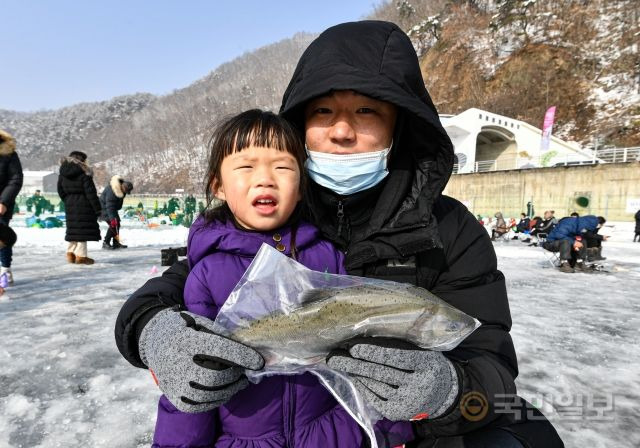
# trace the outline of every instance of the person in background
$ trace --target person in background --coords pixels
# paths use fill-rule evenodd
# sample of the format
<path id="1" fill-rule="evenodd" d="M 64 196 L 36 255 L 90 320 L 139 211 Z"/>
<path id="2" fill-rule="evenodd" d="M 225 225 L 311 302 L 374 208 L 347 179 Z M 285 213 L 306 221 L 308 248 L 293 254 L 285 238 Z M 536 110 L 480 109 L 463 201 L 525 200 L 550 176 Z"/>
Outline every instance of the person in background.
<path id="1" fill-rule="evenodd" d="M 0 223 L 9 226 L 10 221 L 14 212 L 15 200 L 23 184 L 23 173 L 21 163 L 16 150 L 16 141 L 10 134 L 0 129 Z M 14 283 L 13 275 L 11 269 L 13 251 L 11 246 L 5 246 L 0 251 L 0 263 L 1 261 L 0 275 L 5 274 L 9 285 Z"/>
<path id="2" fill-rule="evenodd" d="M 559 252 L 561 263 L 559 270 L 566 273 L 573 273 L 577 269 L 583 271 L 589 270 L 584 263 L 587 258 L 586 245 L 581 234 L 587 230 L 594 231 L 602 225 L 600 218 L 592 215 L 588 215 L 583 217 L 567 218 L 563 218 L 547 237 L 547 239 L 543 244 L 543 248 L 552 252 Z"/>
<path id="3" fill-rule="evenodd" d="M 496 212 L 495 216 L 496 220 L 495 228 L 492 229 L 491 240 L 494 241 L 499 237 L 509 232 L 509 227 L 505 221 L 501 212 Z"/>
<path id="4" fill-rule="evenodd" d="M 6 224 L 0 223 L 0 249 L 13 247 L 17 239 L 17 236 L 14 230 Z M 8 285 L 8 273 L 4 273 L 0 275 L 0 296 L 4 295 L 5 289 Z"/>
<path id="5" fill-rule="evenodd" d="M 520 238 L 521 237 L 517 234 L 524 234 L 528 232 L 529 230 L 530 219 L 524 212 L 520 214 L 520 219 L 517 224 L 515 230 L 516 235 L 513 236 L 512 239 L 516 240 Z"/>
<path id="6" fill-rule="evenodd" d="M 538 238 L 539 234 L 548 235 L 555 226 L 557 224 L 557 220 L 554 216 L 554 210 L 546 210 L 544 213 L 543 219 L 537 221 L 535 227 L 531 232 L 531 236 Z M 534 241 L 529 244 L 529 246 L 537 246 L 539 241 Z M 523 242 L 527 242 L 526 240 Z"/>
<path id="7" fill-rule="evenodd" d="M 101 237 L 98 222 L 101 212 L 101 206 L 93 179 L 93 171 L 87 163 L 87 156 L 84 152 L 72 151 L 69 156 L 62 158 L 57 187 L 58 193 L 64 204 L 66 216 L 66 231 L 65 240 L 69 242 L 66 254 L 67 262 L 76 264 L 93 265 L 95 261 L 87 256 L 87 241 L 100 241 Z"/>
<path id="8" fill-rule="evenodd" d="M 542 222 L 542 217 L 538 216 L 534 216 L 536 217 L 531 218 L 529 222 L 526 238 L 522 240 L 523 243 L 527 243 L 531 242 L 531 237 L 533 233 L 539 222 Z"/>
<path id="9" fill-rule="evenodd" d="M 635 215 L 635 233 L 634 237 L 633 242 L 637 242 L 636 241 L 640 242 L 640 210 L 638 210 Z"/>
<path id="10" fill-rule="evenodd" d="M 109 184 L 103 191 L 100 197 L 100 201 L 102 209 L 102 219 L 106 221 L 109 226 L 103 242 L 103 249 L 111 250 L 127 248 L 127 246 L 119 242 L 120 218 L 118 212 L 123 206 L 124 197 L 132 191 L 134 185 L 130 182 L 124 180 L 120 175 L 114 175 L 111 179 Z"/>
<path id="11" fill-rule="evenodd" d="M 599 226 L 594 230 L 587 230 L 583 231 L 582 235 L 587 247 L 587 262 L 607 260 L 602 255 L 602 242 L 607 240 L 608 236 L 599 234 L 599 231 L 606 221 L 604 217 L 600 216 L 599 215 L 598 220 Z"/>

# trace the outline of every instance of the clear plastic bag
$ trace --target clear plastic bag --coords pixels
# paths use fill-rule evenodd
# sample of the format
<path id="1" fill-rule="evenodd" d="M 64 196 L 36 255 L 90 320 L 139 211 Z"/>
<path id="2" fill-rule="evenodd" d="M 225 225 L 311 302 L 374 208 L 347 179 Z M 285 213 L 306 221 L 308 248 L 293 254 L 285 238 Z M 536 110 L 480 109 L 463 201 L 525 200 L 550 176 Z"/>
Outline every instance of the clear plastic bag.
<path id="1" fill-rule="evenodd" d="M 326 355 L 344 341 L 358 336 L 393 337 L 409 341 L 425 349 L 444 351 L 451 350 L 480 325 L 477 320 L 456 309 L 424 289 L 406 284 L 354 276 L 330 274 L 311 270 L 264 243 L 257 255 L 220 310 L 215 321 L 215 331 L 254 348 L 265 357 L 265 368 L 258 372 L 247 371 L 248 378 L 255 382 L 268 375 L 310 372 L 318 377 L 320 381 L 349 413 L 367 432 L 373 447 L 379 446 L 374 431 L 374 425 L 381 417 L 363 398 L 346 375 L 329 369 L 325 362 Z"/>

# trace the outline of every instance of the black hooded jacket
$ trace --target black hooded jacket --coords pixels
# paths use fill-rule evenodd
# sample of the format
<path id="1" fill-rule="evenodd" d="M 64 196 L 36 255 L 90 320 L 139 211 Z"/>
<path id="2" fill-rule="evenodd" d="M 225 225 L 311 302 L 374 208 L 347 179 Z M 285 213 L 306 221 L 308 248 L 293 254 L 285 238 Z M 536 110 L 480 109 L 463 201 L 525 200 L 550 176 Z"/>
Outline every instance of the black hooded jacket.
<path id="1" fill-rule="evenodd" d="M 15 204 L 15 200 L 23 184 L 23 172 L 19 157 L 15 149 L 15 140 L 6 134 L 4 134 L 2 139 L 0 139 L 0 202 L 6 206 L 8 210 L 2 216 L 6 221 L 10 220 L 13 214 Z"/>
<path id="2" fill-rule="evenodd" d="M 101 208 L 92 176 L 92 171 L 88 165 L 72 157 L 62 159 L 57 187 L 58 193 L 65 205 L 66 223 L 66 241 L 100 241 L 98 218 L 101 212 Z"/>
<path id="3" fill-rule="evenodd" d="M 319 227 L 324 236 L 346 251 L 346 269 L 352 274 L 417 284 L 428 289 L 452 305 L 479 319 L 482 325 L 455 349 L 444 354 L 455 364 L 461 381 L 458 401 L 446 416 L 417 423 L 416 430 L 425 442 L 433 437 L 464 434 L 486 426 L 523 426 L 510 415 L 495 413 L 495 404 L 507 393 L 511 409 L 525 405 L 519 398 L 514 405 L 515 379 L 518 372 L 516 356 L 510 335 L 511 321 L 504 277 L 497 269 L 496 255 L 486 231 L 461 203 L 441 194 L 452 172 L 454 157 L 451 141 L 442 127 L 436 110 L 425 88 L 416 54 L 407 36 L 396 25 L 385 22 L 365 21 L 339 25 L 322 33 L 303 54 L 283 98 L 281 113 L 300 129 L 304 128 L 304 105 L 311 99 L 334 90 L 350 90 L 397 105 L 399 112 L 387 179 L 371 190 L 343 197 L 312 183 L 309 200 L 311 221 Z M 187 269 L 184 265 L 174 265 L 160 278 L 149 281 L 124 304 L 116 325 L 116 338 L 120 351 L 133 365 L 141 366 L 136 342 L 142 328 L 151 316 L 164 307 L 183 303 L 182 290 Z M 458 403 L 472 391 L 485 396 L 489 406 L 487 415 L 482 419 L 464 418 Z M 526 446 L 554 446 L 552 426 L 543 445 L 539 438 Z"/>

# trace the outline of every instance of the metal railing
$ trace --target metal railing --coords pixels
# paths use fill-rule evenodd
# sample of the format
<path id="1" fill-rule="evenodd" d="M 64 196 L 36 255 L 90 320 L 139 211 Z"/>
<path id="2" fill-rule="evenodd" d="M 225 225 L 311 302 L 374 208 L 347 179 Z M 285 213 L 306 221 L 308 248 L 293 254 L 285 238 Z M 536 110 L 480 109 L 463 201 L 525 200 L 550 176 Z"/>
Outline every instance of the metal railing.
<path id="1" fill-rule="evenodd" d="M 627 148 L 621 148 L 601 149 L 596 151 L 596 157 L 603 162 L 608 163 L 620 163 L 629 162 L 640 161 L 640 147 L 629 147 Z"/>
<path id="2" fill-rule="evenodd" d="M 486 160 L 476 161 L 473 165 L 471 171 L 467 171 L 465 166 L 458 163 L 454 164 L 453 173 L 456 174 L 461 171 L 466 172 L 477 173 L 508 170 L 528 168 L 564 166 L 589 165 L 603 163 L 615 163 L 640 162 L 640 147 L 629 147 L 625 148 L 610 148 L 597 150 L 591 154 L 591 158 L 576 154 L 567 154 L 563 156 L 556 156 L 549 160 L 549 159 L 542 156 L 537 159 L 526 159 L 518 157 L 508 157 L 492 160 Z"/>

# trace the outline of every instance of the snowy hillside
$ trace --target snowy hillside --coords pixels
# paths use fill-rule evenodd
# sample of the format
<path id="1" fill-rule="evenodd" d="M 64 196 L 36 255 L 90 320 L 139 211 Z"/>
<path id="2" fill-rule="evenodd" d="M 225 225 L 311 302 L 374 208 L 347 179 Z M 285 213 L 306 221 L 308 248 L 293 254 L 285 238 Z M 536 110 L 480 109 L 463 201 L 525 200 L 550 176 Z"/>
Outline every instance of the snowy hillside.
<path id="1" fill-rule="evenodd" d="M 98 243 L 89 243 L 89 254 L 97 259 L 95 266 L 68 265 L 64 261 L 64 229 L 17 229 L 19 238 L 14 257 L 15 285 L 0 301 L 0 448 L 100 447 L 149 447 L 159 392 L 147 371 L 131 367 L 117 352 L 113 335 L 114 320 L 126 296 L 155 274 L 153 267 L 159 265 L 159 248 L 184 244 L 188 230 L 181 227 L 149 230 L 125 227 L 121 233 L 131 248 L 116 252 L 100 251 Z M 519 358 L 520 374 L 517 381 L 520 394 L 541 407 L 553 421 L 568 447 L 639 447 L 637 402 L 640 398 L 640 340 L 640 303 L 637 299 L 640 288 L 640 243 L 631 243 L 632 226 L 619 223 L 611 240 L 605 244 L 604 254 L 611 273 L 563 274 L 552 269 L 541 250 L 515 241 L 495 243 L 500 267 L 506 275 L 513 320 L 512 333 Z"/>
<path id="2" fill-rule="evenodd" d="M 640 146 L 640 70 L 639 35 L 640 2 L 633 0 L 586 1 L 578 0 L 467 0 L 454 2 L 443 0 L 400 0 L 383 2 L 374 8 L 369 18 L 396 22 L 409 34 L 420 56 L 424 80 L 440 113 L 457 114 L 473 106 L 540 126 L 546 109 L 557 105 L 555 135 L 589 146 Z M 254 107 L 277 110 L 283 92 L 299 56 L 313 38 L 311 34 L 300 33 L 290 38 L 245 54 L 213 70 L 209 75 L 165 96 L 135 95 L 100 103 L 83 104 L 58 110 L 26 114 L 0 110 L 0 127 L 16 134 L 24 165 L 31 169 L 45 169 L 55 165 L 62 154 L 74 149 L 85 151 L 96 166 L 96 179 L 102 183 L 116 172 L 130 178 L 141 192 L 172 192 L 176 188 L 185 188 L 188 192 L 201 193 L 201 175 L 206 157 L 202 145 L 211 123 L 226 115 Z"/>

